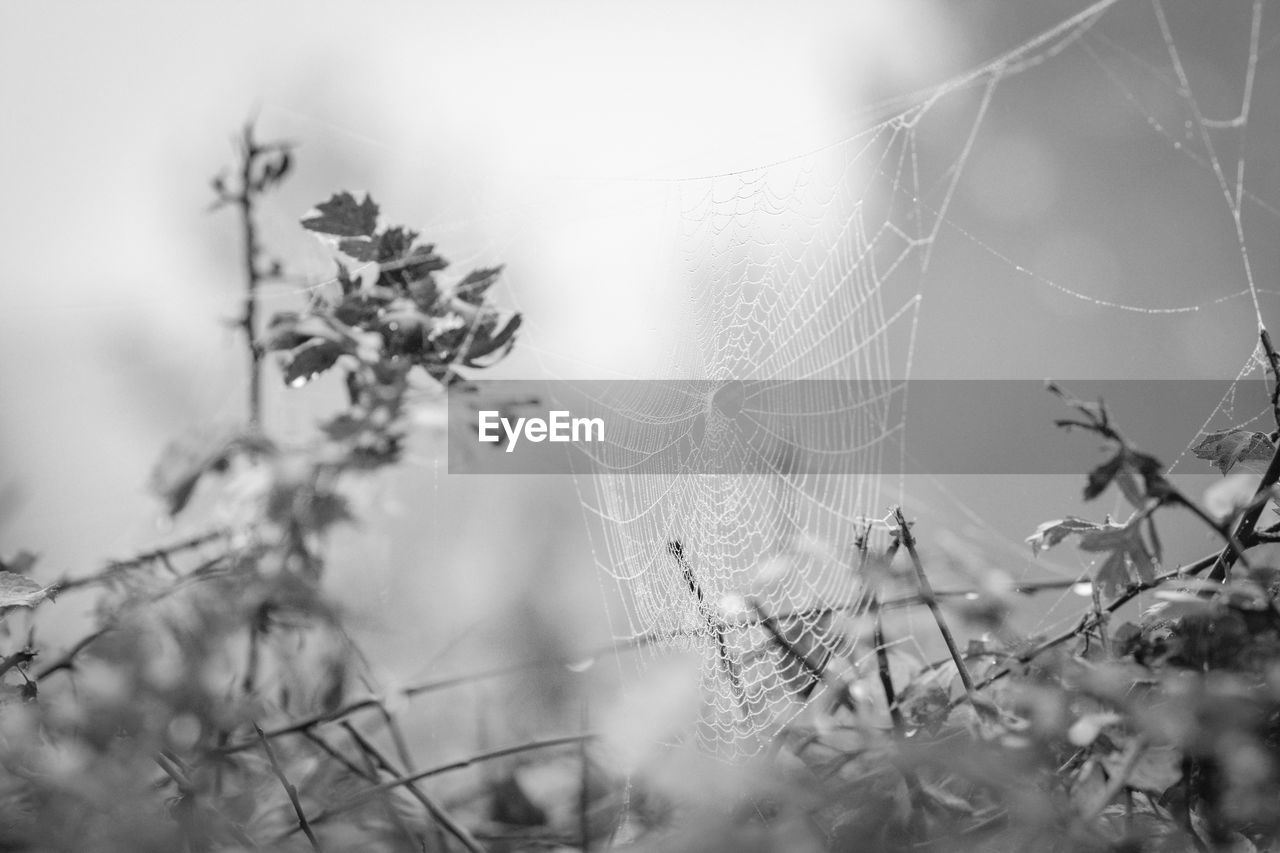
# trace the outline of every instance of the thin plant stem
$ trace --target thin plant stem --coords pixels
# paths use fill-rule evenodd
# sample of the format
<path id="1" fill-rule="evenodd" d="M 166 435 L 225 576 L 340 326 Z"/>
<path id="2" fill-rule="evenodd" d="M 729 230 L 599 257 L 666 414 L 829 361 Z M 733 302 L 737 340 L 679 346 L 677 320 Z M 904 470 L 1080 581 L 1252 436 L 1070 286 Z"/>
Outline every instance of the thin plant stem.
<path id="1" fill-rule="evenodd" d="M 853 714 L 857 715 L 857 707 L 852 697 L 849 685 L 841 679 L 830 676 L 827 669 L 824 665 L 811 661 L 806 653 L 798 648 L 788 639 L 775 618 L 767 614 L 759 602 L 749 598 L 749 603 L 759 616 L 761 624 L 784 654 L 798 664 L 818 682 L 829 682 L 831 687 L 836 691 L 836 704 L 845 707 Z"/>
<path id="2" fill-rule="evenodd" d="M 300 801 L 296 787 L 289 781 L 262 729 L 255 724 L 254 728 L 256 732 L 273 771 L 279 780 L 289 799 L 297 818 L 297 825 L 307 838 L 314 850 L 321 853 L 323 849 L 310 824 Z"/>
<path id="3" fill-rule="evenodd" d="M 438 824 L 468 850 L 472 853 L 484 853 L 484 849 L 469 831 L 455 820 L 448 812 L 425 793 L 419 786 L 412 782 L 404 783 L 405 790 L 417 800 Z M 366 756 L 370 759 L 374 766 L 398 778 L 404 775 L 370 740 L 363 735 L 349 722 L 343 722 L 343 728 Z"/>
<path id="4" fill-rule="evenodd" d="M 580 734 L 543 739 L 475 754 L 465 758 L 396 778 L 366 790 L 347 800 L 322 811 L 311 818 L 310 823 L 315 824 L 360 806 L 388 791 L 414 783 L 430 777 L 473 766 L 480 763 L 516 754 L 574 744 L 598 737 L 596 733 L 588 732 Z M 293 828 L 281 837 L 292 835 L 298 828 Z"/>
<path id="5" fill-rule="evenodd" d="M 936 624 L 957 669 L 968 700 L 976 712 L 983 716 L 989 713 L 989 709 L 978 701 L 973 680 L 964 661 L 962 653 L 940 608 L 916 548 L 916 542 L 900 506 L 893 510 L 899 527 L 899 537 L 902 544 L 907 550 L 913 566 L 921 597 L 933 616 Z"/>
<path id="6" fill-rule="evenodd" d="M 888 710 L 896 737 L 900 739 L 905 737 L 905 722 L 897 700 L 897 693 L 889 666 L 889 660 L 885 640 L 882 615 L 877 596 L 875 610 L 874 641 L 875 645 L 879 678 L 886 700 Z"/>

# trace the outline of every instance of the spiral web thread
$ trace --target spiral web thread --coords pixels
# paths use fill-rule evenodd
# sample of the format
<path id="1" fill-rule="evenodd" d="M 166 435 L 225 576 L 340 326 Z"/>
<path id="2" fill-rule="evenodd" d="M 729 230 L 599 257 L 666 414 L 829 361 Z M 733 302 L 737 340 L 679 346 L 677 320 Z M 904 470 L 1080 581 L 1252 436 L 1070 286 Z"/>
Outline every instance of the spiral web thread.
<path id="1" fill-rule="evenodd" d="M 1258 61 L 1276 42 L 1263 37 L 1261 2 L 1237 8 L 1249 47 L 1240 85 L 1240 113 L 1232 122 L 1206 118 L 1192 90 L 1164 4 L 1151 3 L 1147 44 L 1126 46 L 1132 22 L 1110 35 L 1105 25 L 1112 7 L 1136 5 L 1107 0 L 1089 7 L 1002 57 L 908 101 L 881 105 L 866 130 L 807 156 L 744 172 L 673 182 L 680 208 L 682 273 L 689 282 L 688 331 L 673 357 L 673 375 L 706 382 L 676 390 L 657 383 L 631 399 L 609 400 L 618 428 L 597 457 L 603 472 L 578 479 L 581 496 L 593 522 L 599 567 L 615 588 L 610 616 L 620 643 L 641 646 L 641 660 L 672 647 L 697 654 L 706 703 L 695 737 L 704 748 L 731 757 L 757 752 L 807 705 L 832 691 L 796 660 L 797 651 L 824 668 L 836 660 L 875 667 L 866 616 L 873 591 L 859 570 L 859 538 L 869 533 L 874 547 L 885 542 L 887 507 L 901 499 L 901 481 L 881 473 L 886 455 L 907 452 L 899 439 L 909 410 L 903 382 L 909 376 L 926 273 L 940 233 L 956 233 L 1033 283 L 1108 311 L 1153 315 L 1187 313 L 1246 299 L 1261 323 L 1260 302 L 1243 225 L 1245 210 L 1262 211 L 1273 227 L 1277 209 L 1245 183 L 1243 153 L 1236 164 L 1223 157 L 1223 132 L 1242 137 L 1248 123 Z M 961 177 L 1001 83 L 1066 55 L 1097 66 L 1109 97 L 1134 110 L 1156 139 L 1212 178 L 1236 230 L 1241 268 L 1236 289 L 1189 304 L 1146 306 L 1090 296 L 1080 288 L 1053 281 L 1005 256 L 947 215 Z M 947 151 L 921 142 L 921 127 L 948 103 L 969 123 Z M 665 475 L 632 473 L 650 455 L 679 440 L 695 446 L 682 470 Z M 1171 117 L 1144 105 L 1138 84 L 1174 92 L 1187 132 L 1170 133 Z M 854 379 L 867 395 L 854 400 L 843 385 L 789 385 L 800 379 Z M 1232 415 L 1226 400 L 1205 425 Z M 1236 382 L 1257 372 L 1254 352 Z M 754 380 L 739 395 L 725 380 Z M 760 624 L 770 616 L 782 639 Z"/>

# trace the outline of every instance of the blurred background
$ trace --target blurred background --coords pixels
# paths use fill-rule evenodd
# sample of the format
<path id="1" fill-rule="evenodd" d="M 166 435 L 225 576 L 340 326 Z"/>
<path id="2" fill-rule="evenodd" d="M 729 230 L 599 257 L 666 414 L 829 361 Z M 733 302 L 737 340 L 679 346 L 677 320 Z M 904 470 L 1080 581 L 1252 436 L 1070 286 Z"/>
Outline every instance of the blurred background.
<path id="1" fill-rule="evenodd" d="M 1169 3 L 1163 23 L 1147 4 L 1118 2 L 1089 29 L 1028 51 L 983 99 L 989 75 L 964 86 L 966 74 L 1087 8 L 1084 2 L 869 0 L 832 2 L 546 3 L 41 3 L 0 8 L 0 182 L 10 199 L 0 210 L 6 253 L 0 316 L 0 551 L 35 550 L 43 577 L 82 572 L 183 532 L 169 527 L 145 480 L 163 445 L 194 424 L 243 417 L 244 352 L 230 321 L 239 311 L 241 249 L 232 212 L 209 213 L 209 179 L 232 160 L 232 136 L 251 118 L 261 137 L 298 143 L 296 172 L 261 212 L 264 239 L 296 279 L 265 294 L 263 314 L 295 306 L 333 270 L 331 252 L 295 224 L 303 213 L 336 190 L 371 191 L 388 219 L 420 230 L 461 273 L 478 265 L 507 264 L 499 302 L 525 312 L 526 330 L 496 376 L 620 378 L 671 375 L 671 354 L 687 344 L 698 269 L 682 263 L 691 205 L 709 181 L 824 150 L 849 159 L 852 178 L 873 165 L 848 153 L 857 134 L 937 96 L 911 132 L 922 214 L 944 213 L 926 268 L 893 280 L 895 305 L 919 296 L 909 373 L 920 378 L 1233 378 L 1249 365 L 1258 323 L 1244 268 L 1246 251 L 1263 318 L 1274 318 L 1280 244 L 1273 239 L 1280 200 L 1280 66 L 1272 19 L 1252 38 L 1252 3 Z M 600 578 L 578 487 L 570 478 L 463 478 L 445 473 L 442 439 L 425 424 L 407 466 L 367 488 L 362 525 L 337 541 L 331 583 L 370 640 L 390 682 L 525 659 L 580 654 L 610 640 Z M 1066 552 L 1036 566 L 1022 541 L 1040 521 L 1079 511 L 1080 478 L 974 477 L 902 484 L 923 522 L 973 542 L 1016 577 L 1081 571 L 1087 563 Z M 337 393 L 331 385 L 290 392 L 268 380 L 267 425 L 302 436 Z M 462 718 L 519 688 L 500 680 L 440 702 Z M 1243 160 L 1242 227 L 1238 235 L 1208 145 L 1233 192 Z M 1181 463 L 1195 494 L 1211 482 L 1208 467 Z M 1212 544 L 1196 532 L 1180 544 L 1199 554 Z M 1032 610 L 1031 628 L 1055 619 L 1049 605 Z M 1253 89 L 1247 121 L 1235 123 L 1248 84 Z M 503 726 L 540 727 L 532 712 Z M 536 691 L 554 716 L 560 699 Z M 1262 407 L 1242 402 L 1238 421 Z"/>

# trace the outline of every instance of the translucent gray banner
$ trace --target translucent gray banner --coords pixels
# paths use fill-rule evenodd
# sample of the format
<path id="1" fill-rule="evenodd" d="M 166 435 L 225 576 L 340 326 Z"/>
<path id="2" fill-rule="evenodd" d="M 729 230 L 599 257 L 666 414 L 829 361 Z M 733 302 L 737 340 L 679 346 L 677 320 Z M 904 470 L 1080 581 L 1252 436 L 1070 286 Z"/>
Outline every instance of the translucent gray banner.
<path id="1" fill-rule="evenodd" d="M 1101 438 L 1082 432 L 1066 434 L 1053 423 L 1074 413 L 1040 381 L 1022 380 L 585 380 L 563 381 L 481 381 L 449 395 L 448 471 L 454 474 L 788 475 L 910 474 L 1017 475 L 1080 474 L 1100 460 Z M 1268 411 L 1266 390 L 1260 381 L 1194 380 L 1066 380 L 1056 383 L 1081 400 L 1104 400 L 1115 422 L 1131 443 L 1169 464 L 1182 457 L 1181 473 L 1212 473 L 1214 468 L 1188 451 L 1203 432 L 1245 422 Z M 1252 429 L 1268 431 L 1270 415 L 1253 421 Z"/>

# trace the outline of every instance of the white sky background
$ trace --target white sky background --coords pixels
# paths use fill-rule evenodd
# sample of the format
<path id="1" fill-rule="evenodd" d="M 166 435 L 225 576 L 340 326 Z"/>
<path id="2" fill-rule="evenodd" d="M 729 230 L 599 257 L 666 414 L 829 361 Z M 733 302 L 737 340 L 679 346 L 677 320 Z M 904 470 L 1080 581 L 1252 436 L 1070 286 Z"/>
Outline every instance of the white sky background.
<path id="1" fill-rule="evenodd" d="M 239 247 L 233 214 L 206 215 L 209 176 L 230 161 L 229 138 L 255 107 L 263 138 L 286 137 L 300 143 L 295 175 L 262 213 L 267 238 L 296 272 L 315 275 L 330 269 L 328 255 L 295 225 L 301 212 L 336 189 L 371 190 L 388 218 L 423 230 L 462 271 L 481 263 L 507 262 L 506 300 L 525 311 L 531 330 L 505 370 L 510 374 L 643 375 L 668 357 L 670 328 L 683 294 L 659 243 L 670 238 L 665 184 L 636 179 L 681 177 L 745 168 L 806 152 L 858 129 L 848 118 L 872 95 L 926 85 L 966 65 L 963 44 L 927 0 L 799 3 L 216 3 L 6 4 L 0 12 L 0 184 L 10 199 L 0 210 L 6 253 L 0 321 L 0 533 L 0 552 L 28 548 L 43 554 L 42 574 L 78 573 L 164 537 L 157 504 L 145 494 L 145 478 L 164 443 L 195 423 L 243 412 L 242 343 L 218 321 L 238 313 Z M 418 468 L 405 471 L 384 496 L 404 512 L 401 528 L 360 546 L 367 567 L 445 563 L 466 570 L 376 584 L 384 602 L 441 598 L 463 620 L 499 605 L 518 606 L 528 568 L 566 547 L 581 558 L 582 529 L 571 484 L 512 483 L 500 490 Z M 312 421 L 306 403 L 271 388 L 268 422 L 297 429 Z M 582 604 L 599 620 L 595 586 Z M 264 314 L 295 297 L 269 297 Z M 561 571 L 581 578 L 584 561 Z"/>

